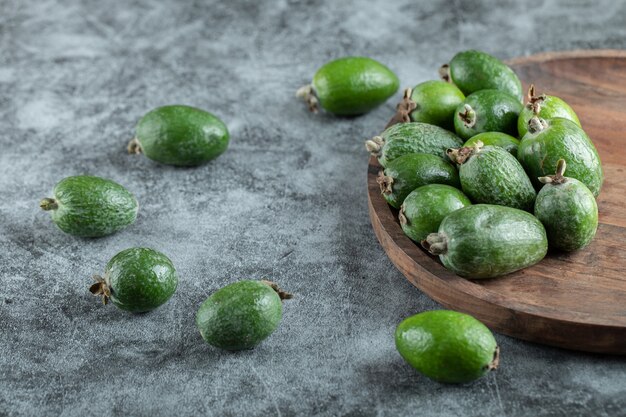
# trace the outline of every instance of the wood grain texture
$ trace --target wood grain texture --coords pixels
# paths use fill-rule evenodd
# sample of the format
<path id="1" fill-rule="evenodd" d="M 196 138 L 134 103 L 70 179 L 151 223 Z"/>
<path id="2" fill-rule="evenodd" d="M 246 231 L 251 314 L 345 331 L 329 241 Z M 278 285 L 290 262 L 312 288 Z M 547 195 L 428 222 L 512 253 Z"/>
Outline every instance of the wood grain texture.
<path id="1" fill-rule="evenodd" d="M 443 267 L 436 258 L 428 254 L 403 234 L 397 219 L 397 211 L 388 206 L 382 197 L 375 178 L 381 166 L 371 157 L 368 169 L 369 212 L 374 230 L 386 253 L 408 280 L 445 307 L 471 314 L 496 331 L 522 339 L 575 350 L 626 355 L 626 179 L 624 175 L 626 168 L 626 51 L 601 50 L 548 53 L 516 59 L 509 62 L 521 78 L 525 88 L 533 82 L 538 92 L 559 96 L 568 102 L 577 113 L 583 126 L 596 145 L 603 163 L 605 182 L 598 198 L 600 225 L 595 239 L 587 248 L 573 253 L 551 253 L 537 265 L 500 278 L 478 281 L 470 281 L 457 276 Z"/>

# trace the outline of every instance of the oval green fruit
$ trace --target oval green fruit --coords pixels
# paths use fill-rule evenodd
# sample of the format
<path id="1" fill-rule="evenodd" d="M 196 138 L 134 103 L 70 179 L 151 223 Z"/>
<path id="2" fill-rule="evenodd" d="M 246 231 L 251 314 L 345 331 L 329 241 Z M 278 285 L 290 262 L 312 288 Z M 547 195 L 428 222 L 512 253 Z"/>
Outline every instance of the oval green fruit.
<path id="1" fill-rule="evenodd" d="M 566 251 L 572 251 L 580 249 L 588 245 L 596 234 L 598 223 L 598 209 L 596 201 L 590 190 L 581 181 L 563 176 L 566 166 L 565 160 L 559 160 L 555 175 L 540 178 L 541 182 L 545 184 L 538 193 L 534 209 L 535 216 L 541 221 L 546 229 L 548 240 L 550 247 Z"/>
<path id="2" fill-rule="evenodd" d="M 380 186 L 382 195 L 389 204 L 398 209 L 408 194 L 417 188 L 427 184 L 447 184 L 459 188 L 460 186 L 459 176 L 455 167 L 448 162 L 437 156 L 426 154 L 417 153 L 404 155 L 391 161 L 384 170 L 379 172 L 377 181 Z"/>
<path id="3" fill-rule="evenodd" d="M 263 281 L 244 280 L 226 286 L 216 292 L 206 299 L 200 307 L 196 316 L 196 324 L 203 339 L 213 346 L 227 350 L 236 350 L 251 349 L 269 336 L 277 327 L 282 317 L 282 299 L 291 298 L 291 295 L 280 290 L 274 283 Z"/>
<path id="4" fill-rule="evenodd" d="M 370 58 L 364 57 L 346 57 L 329 62 L 320 68 L 313 77 L 312 84 L 299 89 L 296 95 L 305 99 L 311 112 L 317 112 L 318 103 L 325 110 L 336 115 L 345 116 L 359 115 L 368 112 L 388 100 L 397 90 L 399 86 L 399 81 L 396 75 L 384 65 Z"/>
<path id="5" fill-rule="evenodd" d="M 507 93 L 496 90 L 481 90 L 466 97 L 465 101 L 457 107 L 454 118 L 455 130 L 458 136 L 466 140 L 480 133 L 487 132 L 502 132 L 511 135 L 517 135 L 517 121 L 523 106 L 516 98 Z"/>
<path id="6" fill-rule="evenodd" d="M 438 255 L 444 266 L 459 275 L 471 279 L 492 278 L 510 273 L 532 265 L 544 258 L 548 248 L 546 232 L 540 221 L 528 212 L 504 206 L 483 204 L 476 204 L 454 211 L 443 219 L 437 233 L 431 233 L 421 245 L 433 255 Z"/>
<path id="7" fill-rule="evenodd" d="M 470 199 L 458 189 L 448 185 L 436 184 L 429 184 L 418 188 L 411 192 L 404 200 L 399 212 L 399 219 L 402 229 L 407 236 L 414 241 L 419 243 L 426 238 L 428 234 L 437 232 L 441 222 L 446 216 L 452 212 L 467 206 L 471 205 Z"/>
<path id="8" fill-rule="evenodd" d="M 528 124 L 531 118 L 535 116 L 545 119 L 558 118 L 564 118 L 570 120 L 580 126 L 580 122 L 574 110 L 563 100 L 555 96 L 544 95 L 535 96 L 535 90 L 533 85 L 531 85 L 528 94 L 529 100 L 520 113 L 518 120 L 518 129 L 519 137 L 522 138 L 528 131 Z"/>
<path id="9" fill-rule="evenodd" d="M 390 162 L 399 157 L 407 154 L 416 153 L 427 153 L 447 159 L 447 149 L 461 146 L 463 141 L 452 133 L 440 127 L 424 123 L 414 122 L 408 123 L 401 123 L 393 125 L 379 135 L 372 138 L 365 143 L 367 149 L 372 155 L 377 157 L 380 164 L 384 167 Z"/>
<path id="10" fill-rule="evenodd" d="M 494 146 L 484 146 L 479 140 L 474 146 L 449 150 L 449 157 L 455 162 L 459 164 L 459 175 L 463 192 L 475 203 L 495 204 L 531 211 L 536 197 L 536 192 L 530 180 L 518 160 L 503 148 Z"/>
<path id="11" fill-rule="evenodd" d="M 521 140 L 517 156 L 519 160 L 537 189 L 542 185 L 537 178 L 551 174 L 559 159 L 567 160 L 568 167 L 568 176 L 583 182 L 596 198 L 600 192 L 604 177 L 600 159 L 596 149 L 591 140 L 583 130 L 575 123 L 567 119 L 559 118 L 544 120 L 534 116 L 529 122 L 529 131 Z"/>
<path id="12" fill-rule="evenodd" d="M 124 187 L 110 180 L 94 176 L 72 176 L 64 179 L 55 186 L 53 192 L 53 197 L 41 200 L 40 206 L 43 210 L 50 211 L 52 220 L 60 229 L 66 233 L 82 237 L 100 237 L 112 234 L 126 227 L 134 222 L 137 216 L 138 204 L 134 196 Z"/>
<path id="13" fill-rule="evenodd" d="M 207 162 L 217 157 L 227 150 L 229 142 L 229 134 L 227 128 L 220 119 L 208 112 L 197 108 L 181 105 L 170 105 L 154 109 L 141 118 L 137 126 L 135 138 L 129 143 L 128 148 L 129 153 L 143 153 L 150 159 L 165 164 L 179 166 L 196 166 Z"/>
<path id="14" fill-rule="evenodd" d="M 102 296 L 105 305 L 110 301 L 120 309 L 136 313 L 147 312 L 153 310 L 168 301 L 175 292 L 178 282 L 177 274 L 173 265 L 169 258 L 162 253 L 148 248 L 130 248 L 117 253 L 108 263 L 103 277 L 95 276 L 96 283 L 91 286 L 90 290 L 94 295 Z"/>
<path id="15" fill-rule="evenodd" d="M 436 381 L 446 383 L 466 383 L 478 379 L 499 366 L 499 349 L 491 331 L 481 322 L 469 315 L 447 310 L 435 310 L 417 314 L 402 321 L 397 327 L 395 334 L 395 343 L 398 351 L 405 361 L 422 374 Z"/>
<path id="16" fill-rule="evenodd" d="M 463 146 L 464 147 L 472 147 L 479 142 L 482 142 L 484 146 L 497 146 L 503 148 L 515 157 L 517 156 L 517 150 L 519 145 L 519 141 L 517 138 L 501 132 L 485 132 L 474 136 L 467 140 Z"/>
<path id="17" fill-rule="evenodd" d="M 455 55 L 448 65 L 444 65 L 439 72 L 445 80 L 451 79 L 466 96 L 481 90 L 493 89 L 505 92 L 513 96 L 520 102 L 523 94 L 521 82 L 513 70 L 497 58 L 484 52 L 473 50 L 466 50 Z"/>
<path id="18" fill-rule="evenodd" d="M 410 120 L 414 122 L 420 122 L 435 125 L 454 132 L 454 124 L 453 122 L 455 109 L 462 103 L 465 98 L 464 94 L 453 84 L 439 80 L 422 82 L 413 88 L 410 95 L 410 99 L 414 104 L 414 109 L 410 114 Z"/>

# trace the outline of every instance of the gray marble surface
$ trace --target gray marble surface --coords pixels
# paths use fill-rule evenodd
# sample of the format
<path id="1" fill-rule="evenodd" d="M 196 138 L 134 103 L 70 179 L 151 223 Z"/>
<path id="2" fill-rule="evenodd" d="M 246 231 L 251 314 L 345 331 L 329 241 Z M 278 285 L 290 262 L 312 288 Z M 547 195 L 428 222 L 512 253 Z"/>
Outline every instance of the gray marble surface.
<path id="1" fill-rule="evenodd" d="M 385 256 L 374 235 L 367 214 L 365 178 L 368 157 L 362 141 L 382 129 L 401 93 L 365 117 L 345 119 L 309 114 L 293 95 L 327 59 L 348 55 L 368 55 L 395 69 L 405 87 L 435 77 L 437 67 L 459 50 L 476 47 L 504 58 L 552 50 L 626 47 L 626 5 L 624 1 L 506 1 L 502 2 L 412 1 L 123 1 L 0 0 L 0 365 L 0 415 L 231 416 L 626 416 L 626 361 L 622 358 L 577 353 L 523 342 L 496 334 L 502 349 L 502 369 L 468 386 L 443 386 L 418 375 L 397 355 L 392 337 L 396 324 L 410 314 L 440 307 L 406 281 Z M 195 308 L 214 290 L 234 280 L 272 278 L 297 296 L 286 304 L 279 331 L 253 351 L 226 354 L 203 343 L 194 325 Z M 204 108 L 223 118 L 232 133 L 231 147 L 221 158 L 197 169 L 176 169 L 124 153 L 137 119 L 152 107 L 179 102 Z M 106 238 L 85 241 L 61 233 L 37 204 L 62 177 L 86 172 L 122 182 L 140 201 L 139 219 L 131 228 Z M 134 316 L 101 304 L 86 291 L 91 279 L 115 253 L 130 246 L 150 246 L 169 254 L 181 275 L 178 291 L 168 304 L 150 314 Z"/>

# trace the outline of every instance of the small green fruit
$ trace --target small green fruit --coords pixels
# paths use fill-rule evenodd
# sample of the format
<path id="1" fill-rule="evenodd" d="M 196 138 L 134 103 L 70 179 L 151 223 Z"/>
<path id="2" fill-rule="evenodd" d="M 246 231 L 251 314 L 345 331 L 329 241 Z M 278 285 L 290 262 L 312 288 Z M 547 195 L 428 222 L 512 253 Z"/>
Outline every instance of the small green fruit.
<path id="1" fill-rule="evenodd" d="M 40 207 L 46 211 L 50 211 L 52 220 L 60 229 L 66 233 L 81 237 L 100 237 L 112 234 L 126 227 L 134 222 L 137 216 L 138 204 L 134 196 L 122 186 L 110 180 L 92 176 L 72 176 L 64 179 L 55 186 L 53 192 L 53 197 L 41 200 Z"/>
<path id="2" fill-rule="evenodd" d="M 240 350 L 253 348 L 270 335 L 277 327 L 282 317 L 282 300 L 291 298 L 291 295 L 280 290 L 274 283 L 267 281 L 244 280 L 226 286 L 216 292 L 206 299 L 200 307 L 196 316 L 196 324 L 203 339 L 213 346 L 227 350 Z"/>
<path id="3" fill-rule="evenodd" d="M 120 252 L 111 259 L 107 265 L 103 277 L 95 276 L 96 283 L 90 287 L 90 292 L 97 296 L 101 296 L 105 305 L 110 301 L 120 309 L 136 313 L 147 312 L 155 309 L 169 300 L 177 288 L 178 280 L 175 269 L 171 261 L 163 254 L 155 250 L 147 248 L 130 248 Z"/>
<path id="4" fill-rule="evenodd" d="M 454 119 L 455 130 L 458 136 L 466 140 L 480 133 L 487 132 L 502 132 L 511 135 L 517 134 L 517 122 L 519 114 L 523 107 L 520 101 L 509 94 L 498 90 L 481 90 L 467 96 L 464 102 L 457 107 Z"/>
<path id="5" fill-rule="evenodd" d="M 486 146 L 497 146 L 503 148 L 515 157 L 517 156 L 517 150 L 519 145 L 519 141 L 517 138 L 501 132 L 484 132 L 472 137 L 466 141 L 463 147 L 474 147 L 478 142 L 482 142 Z"/>
<path id="6" fill-rule="evenodd" d="M 443 310 L 435 310 L 417 314 L 406 319 L 399 324 L 395 333 L 395 341 L 398 352 L 411 366 L 424 375 L 436 381 L 446 383 L 466 383 L 478 379 L 499 366 L 499 349 L 495 339 L 489 329 L 483 324 L 471 316 L 453 311 Z"/>
<path id="7" fill-rule="evenodd" d="M 528 131 L 528 124 L 531 118 L 535 116 L 545 119 L 560 118 L 565 118 L 581 126 L 580 122 L 575 112 L 565 101 L 557 97 L 543 94 L 538 96 L 535 95 L 534 85 L 531 85 L 528 92 L 528 102 L 521 111 L 518 120 L 518 127 L 519 137 L 522 138 Z"/>
<path id="8" fill-rule="evenodd" d="M 338 116 L 352 116 L 366 113 L 383 103 L 396 92 L 399 86 L 399 81 L 396 75 L 388 68 L 382 64 L 370 58 L 364 57 L 346 57 L 329 62 L 320 68 L 315 74 L 311 85 L 304 86 L 297 91 L 296 95 L 302 98 L 307 102 L 310 111 L 316 113 L 319 105 L 325 110 Z"/>
<path id="9" fill-rule="evenodd" d="M 431 233 L 437 232 L 441 222 L 446 216 L 452 212 L 467 206 L 471 205 L 470 200 L 458 189 L 448 185 L 438 184 L 430 184 L 414 189 L 404 200 L 399 212 L 399 219 L 402 229 L 407 236 L 414 241 L 419 243 L 423 240 Z"/>
<path id="10" fill-rule="evenodd" d="M 562 159 L 558 161 L 555 175 L 543 177 L 539 179 L 544 184 L 537 196 L 534 211 L 535 215 L 545 226 L 550 247 L 566 251 L 572 251 L 580 249 L 588 245 L 596 234 L 598 223 L 598 209 L 596 201 L 590 190 L 581 181 L 563 176 L 566 168 L 566 161 Z"/>
<path id="11" fill-rule="evenodd" d="M 180 105 L 170 105 L 154 109 L 141 118 L 137 126 L 135 138 L 129 143 L 128 148 L 129 153 L 143 153 L 150 159 L 165 164 L 177 166 L 196 166 L 207 162 L 219 156 L 227 149 L 229 142 L 229 133 L 223 122 L 215 116 L 203 110 L 188 106 Z"/>

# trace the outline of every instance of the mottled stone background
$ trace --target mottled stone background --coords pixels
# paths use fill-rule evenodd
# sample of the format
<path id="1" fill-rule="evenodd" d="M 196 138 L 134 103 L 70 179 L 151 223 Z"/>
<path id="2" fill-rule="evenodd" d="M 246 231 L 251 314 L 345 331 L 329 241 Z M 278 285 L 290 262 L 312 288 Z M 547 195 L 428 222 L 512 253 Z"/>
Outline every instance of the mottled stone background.
<path id="1" fill-rule="evenodd" d="M 626 47 L 626 5 L 624 1 L 420 1 L 122 1 L 0 0 L 0 403 L 0 415 L 231 416 L 401 416 L 626 416 L 626 361 L 622 358 L 576 353 L 522 342 L 496 334 L 502 349 L 502 368 L 469 386 L 444 386 L 425 379 L 404 363 L 394 348 L 393 332 L 397 323 L 410 314 L 440 307 L 406 281 L 385 256 L 374 235 L 367 214 L 365 180 L 367 159 L 362 140 L 381 131 L 400 94 L 365 117 L 345 119 L 309 114 L 293 95 L 326 60 L 347 55 L 369 55 L 395 69 L 405 87 L 435 77 L 437 67 L 457 51 L 475 46 L 504 58 L 552 50 Z M 269 277 L 297 295 L 286 306 L 279 331 L 253 351 L 226 354 L 203 343 L 193 323 L 198 303 L 219 287 L 239 279 Z M 182 102 L 212 111 L 226 122 L 233 136 L 230 148 L 221 158 L 198 169 L 176 169 L 124 153 L 137 119 L 154 106 Z M 131 189 L 141 203 L 137 224 L 114 236 L 93 240 L 78 239 L 59 232 L 37 205 L 64 176 L 86 173 L 112 178 Z M 147 245 L 169 254 L 181 275 L 178 291 L 168 304 L 150 314 L 134 316 L 100 304 L 87 291 L 92 274 L 101 272 L 108 259 L 123 248 Z"/>

